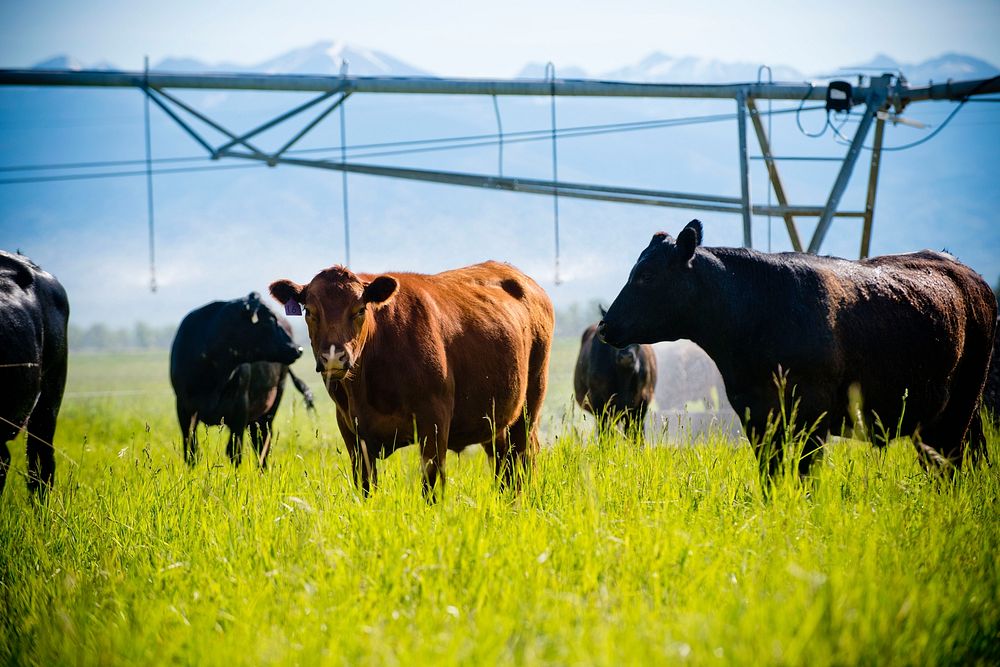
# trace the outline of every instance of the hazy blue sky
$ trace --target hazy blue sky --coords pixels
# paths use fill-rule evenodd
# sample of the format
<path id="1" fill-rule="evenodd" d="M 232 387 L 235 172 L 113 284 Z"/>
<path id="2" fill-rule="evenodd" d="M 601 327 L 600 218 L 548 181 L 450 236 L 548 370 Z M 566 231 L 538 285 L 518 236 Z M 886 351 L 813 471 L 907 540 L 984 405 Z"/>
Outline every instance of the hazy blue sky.
<path id="1" fill-rule="evenodd" d="M 169 55 L 187 55 L 210 61 L 256 62 L 321 39 L 338 39 L 389 52 L 417 66 L 442 75 L 471 76 L 511 76 L 527 61 L 553 61 L 559 66 L 579 65 L 592 72 L 601 72 L 636 61 L 656 49 L 671 54 L 789 65 L 811 74 L 845 64 L 860 63 L 883 51 L 904 62 L 918 61 L 954 50 L 1000 64 L 1000 0 L 845 0 L 819 3 L 785 0 L 721 2 L 711 1 L 507 0 L 503 2 L 408 0 L 333 2 L 280 2 L 180 0 L 156 3 L 116 0 L 0 0 L 0 66 L 26 66 L 55 54 L 68 53 L 87 63 L 106 59 L 124 68 L 138 68 L 145 53 L 155 61 Z"/>

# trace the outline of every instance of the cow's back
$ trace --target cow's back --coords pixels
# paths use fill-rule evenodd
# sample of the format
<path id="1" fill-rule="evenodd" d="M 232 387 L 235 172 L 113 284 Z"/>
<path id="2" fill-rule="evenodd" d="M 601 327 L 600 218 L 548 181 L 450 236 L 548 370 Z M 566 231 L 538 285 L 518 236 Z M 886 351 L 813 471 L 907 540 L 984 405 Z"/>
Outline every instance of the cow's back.
<path id="1" fill-rule="evenodd" d="M 935 415 L 959 389 L 953 383 L 971 381 L 956 372 L 962 363 L 976 365 L 989 363 L 984 341 L 992 341 L 997 306 L 991 290 L 982 278 L 947 254 L 924 250 L 917 253 L 881 256 L 857 262 L 838 260 L 816 264 L 825 304 L 828 308 L 832 345 L 832 365 L 836 370 L 838 397 L 846 397 L 851 385 L 859 385 L 866 407 L 884 415 L 899 412 L 906 395 L 906 428 L 916 427 L 916 415 Z"/>
<path id="2" fill-rule="evenodd" d="M 202 366 L 204 361 L 210 353 L 209 347 L 212 340 L 220 334 L 214 319 L 225 303 L 216 301 L 198 308 L 188 313 L 179 324 L 171 346 L 170 361 L 170 374 L 172 385 L 178 396 L 188 396 L 200 389 L 198 371 Z"/>

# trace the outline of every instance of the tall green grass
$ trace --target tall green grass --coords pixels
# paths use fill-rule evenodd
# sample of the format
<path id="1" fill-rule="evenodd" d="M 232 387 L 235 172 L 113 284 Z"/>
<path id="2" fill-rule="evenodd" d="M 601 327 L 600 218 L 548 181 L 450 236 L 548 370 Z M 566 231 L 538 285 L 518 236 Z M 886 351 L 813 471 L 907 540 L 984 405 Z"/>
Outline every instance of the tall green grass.
<path id="1" fill-rule="evenodd" d="M 566 413 L 575 340 L 556 347 L 542 450 L 531 480 L 520 494 L 498 493 L 484 455 L 478 449 L 449 459 L 444 501 L 429 507 L 421 499 L 417 456 L 411 447 L 380 463 L 380 487 L 368 501 L 355 492 L 329 401 L 316 384 L 319 413 L 310 415 L 290 389 L 279 415 L 271 470 L 261 475 L 250 457 L 235 471 L 224 457 L 224 434 L 211 428 L 195 470 L 183 465 L 163 354 L 75 357 L 59 430 L 57 485 L 44 506 L 29 500 L 22 480 L 25 464 L 20 442 L 0 511 L 0 661 L 16 664 L 493 664 L 526 663 L 643 664 L 997 664 L 1000 660 L 1000 524 L 997 507 L 1000 479 L 996 466 L 965 471 L 949 481 L 924 474 L 911 445 L 897 443 L 882 451 L 841 440 L 828 447 L 813 484 L 784 477 L 764 500 L 750 447 L 718 434 L 685 446 L 645 447 L 612 431 L 594 432 L 589 421 Z M 989 431 L 990 455 L 1000 462 L 1000 436 Z"/>

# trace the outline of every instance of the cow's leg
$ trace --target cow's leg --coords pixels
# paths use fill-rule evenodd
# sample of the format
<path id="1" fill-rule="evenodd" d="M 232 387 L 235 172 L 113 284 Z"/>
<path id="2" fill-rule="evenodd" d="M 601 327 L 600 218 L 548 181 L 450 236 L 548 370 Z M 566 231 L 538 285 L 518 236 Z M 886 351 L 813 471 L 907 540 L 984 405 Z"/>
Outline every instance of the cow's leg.
<path id="1" fill-rule="evenodd" d="M 197 460 L 198 448 L 197 434 L 196 430 L 197 422 L 197 413 L 184 406 L 180 401 L 177 401 L 176 408 L 179 426 L 182 434 L 182 438 L 183 454 L 185 462 L 190 466 L 194 466 Z"/>
<path id="2" fill-rule="evenodd" d="M 636 431 L 636 438 L 642 444 L 645 440 L 645 422 L 648 409 L 648 403 L 642 400 L 639 405 L 634 414 L 634 418 Z"/>
<path id="3" fill-rule="evenodd" d="M 356 487 L 360 488 L 363 495 L 366 499 L 377 486 L 377 463 L 374 448 L 370 447 L 365 441 L 361 440 L 354 446 L 349 446 L 348 451 L 351 463 L 352 474 Z"/>
<path id="4" fill-rule="evenodd" d="M 986 449 L 979 408 L 983 388 L 986 378 L 992 346 L 981 343 L 978 347 L 983 349 L 971 349 L 972 343 L 967 340 L 965 352 L 952 380 L 947 404 L 936 420 L 922 426 L 919 436 L 921 440 L 954 466 L 960 467 L 967 453 L 970 461 L 977 462 L 985 457 Z M 929 452 L 922 452 L 926 466 L 930 461 Z"/>
<path id="5" fill-rule="evenodd" d="M 227 446 L 226 453 L 234 467 L 239 467 L 242 460 L 242 454 L 243 436 L 246 426 L 242 424 L 233 424 L 229 426 L 230 431 Z"/>
<path id="6" fill-rule="evenodd" d="M 638 418 L 637 411 L 631 408 L 626 408 L 621 411 L 621 425 L 627 440 L 640 439 L 641 432 L 637 432 L 637 424 L 642 424 Z"/>
<path id="7" fill-rule="evenodd" d="M 537 339 L 533 342 L 529 357 L 529 363 L 525 401 L 520 417 L 510 428 L 510 449 L 512 457 L 509 482 L 517 488 L 521 479 L 529 473 L 533 466 L 535 456 L 540 448 L 538 433 L 538 425 L 547 385 L 550 342 L 545 339 Z"/>
<path id="8" fill-rule="evenodd" d="M 498 430 L 493 441 L 488 444 L 490 457 L 494 470 L 495 478 L 501 489 L 509 488 L 512 479 L 513 459 L 510 441 L 510 428 Z"/>
<path id="9" fill-rule="evenodd" d="M 339 429 L 350 459 L 352 475 L 356 487 L 360 489 L 364 497 L 368 497 L 377 484 L 377 472 L 376 459 L 372 450 L 363 440 L 358 437 L 355 431 L 355 426 L 350 423 L 346 414 L 338 408 L 336 414 Z"/>
<path id="10" fill-rule="evenodd" d="M 11 461 L 10 451 L 6 440 L 0 440 L 0 494 L 2 494 L 4 489 L 7 475 Z M 1 433 L 0 437 L 4 437 Z"/>
<path id="11" fill-rule="evenodd" d="M 282 399 L 284 388 L 284 378 L 282 377 L 277 386 L 275 396 L 269 410 L 251 425 L 251 436 L 259 464 L 262 470 L 266 468 L 272 442 L 273 422 Z"/>
<path id="12" fill-rule="evenodd" d="M 28 490 L 42 495 L 54 484 L 55 465 L 54 446 L 53 442 L 66 379 L 66 362 L 65 357 L 46 370 L 42 378 L 41 393 L 27 424 L 28 482 Z"/>
<path id="13" fill-rule="evenodd" d="M 271 434 L 273 414 L 268 413 L 250 424 L 249 428 L 252 445 L 254 449 L 258 463 L 261 469 L 266 469 L 271 442 Z"/>
<path id="14" fill-rule="evenodd" d="M 448 433 L 450 418 L 442 417 L 430 420 L 422 426 L 418 422 L 418 435 L 423 467 L 423 482 L 422 489 L 425 500 L 429 503 L 437 502 L 439 495 L 443 497 L 446 479 L 444 469 L 447 451 Z M 439 483 L 440 494 L 435 491 Z"/>

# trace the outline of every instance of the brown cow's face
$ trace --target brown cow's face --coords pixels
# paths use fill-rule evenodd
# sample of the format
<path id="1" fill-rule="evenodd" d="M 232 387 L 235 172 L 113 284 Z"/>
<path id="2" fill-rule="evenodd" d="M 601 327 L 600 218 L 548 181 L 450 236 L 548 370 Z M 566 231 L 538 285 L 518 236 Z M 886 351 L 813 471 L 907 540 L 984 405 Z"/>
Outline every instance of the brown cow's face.
<path id="1" fill-rule="evenodd" d="M 327 384 L 345 379 L 358 362 L 371 327 L 371 312 L 385 303 L 392 297 L 399 284 L 391 276 L 381 276 L 370 282 L 363 281 L 347 269 L 337 266 L 318 273 L 308 285 L 302 286 L 287 280 L 275 281 L 270 288 L 273 296 L 283 304 L 292 299 L 301 304 L 308 328 L 317 371 L 322 374 Z"/>

